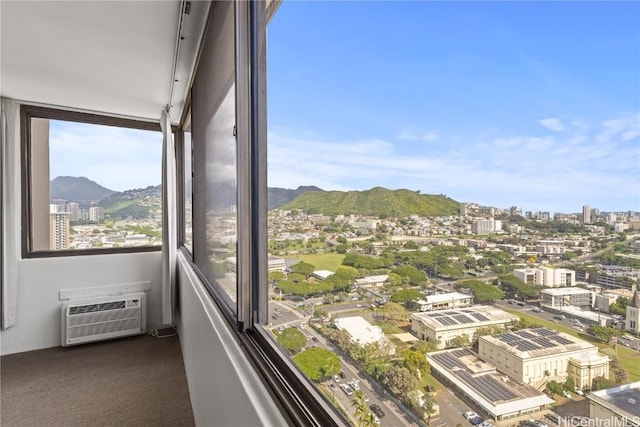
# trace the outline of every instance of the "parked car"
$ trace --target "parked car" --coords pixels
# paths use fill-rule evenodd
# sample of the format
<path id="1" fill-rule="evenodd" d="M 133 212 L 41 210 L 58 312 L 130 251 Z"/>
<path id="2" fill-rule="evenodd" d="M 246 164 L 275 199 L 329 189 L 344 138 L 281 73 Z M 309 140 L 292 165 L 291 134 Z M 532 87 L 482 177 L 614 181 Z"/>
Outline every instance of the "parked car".
<path id="1" fill-rule="evenodd" d="M 335 382 L 340 382 L 341 378 L 336 374 L 335 373 L 332 377 Z"/>
<path id="2" fill-rule="evenodd" d="M 578 387 L 575 387 L 574 392 L 575 390 L 575 393 L 581 396 L 584 396 L 584 392 Z"/>
<path id="3" fill-rule="evenodd" d="M 561 421 L 562 421 L 560 417 L 556 414 L 552 413 L 550 413 L 546 415 L 546 419 L 547 418 L 554 423 L 558 425 L 560 425 Z"/>
<path id="4" fill-rule="evenodd" d="M 479 416 L 474 412 L 472 411 L 467 411 L 469 412 L 465 412 L 463 415 L 466 420 L 470 420 Z"/>
<path id="5" fill-rule="evenodd" d="M 473 418 L 470 420 L 469 420 L 471 424 L 475 426 L 478 426 L 485 421 L 484 420 L 482 417 L 476 416 L 478 417 Z"/>
<path id="6" fill-rule="evenodd" d="M 341 384 L 340 387 L 347 396 L 349 396 L 353 395 L 354 391 L 353 390 L 349 385 L 345 384 Z"/>
<path id="7" fill-rule="evenodd" d="M 385 415 L 384 411 L 382 409 L 379 405 L 374 403 L 369 406 L 371 410 L 374 414 L 380 418 L 383 418 Z"/>

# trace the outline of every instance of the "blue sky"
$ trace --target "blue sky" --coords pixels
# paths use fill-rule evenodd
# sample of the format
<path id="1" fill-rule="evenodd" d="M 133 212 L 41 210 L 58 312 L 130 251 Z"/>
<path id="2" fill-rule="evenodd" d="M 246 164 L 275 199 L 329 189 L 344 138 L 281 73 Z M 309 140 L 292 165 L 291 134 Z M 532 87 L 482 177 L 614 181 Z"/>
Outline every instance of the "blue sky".
<path id="1" fill-rule="evenodd" d="M 268 77 L 269 185 L 289 188 L 313 184 L 327 190 L 361 190 L 375 187 L 420 189 L 422 193 L 445 194 L 461 202 L 472 202 L 503 208 L 515 205 L 531 211 L 579 212 L 583 203 L 607 211 L 640 210 L 640 2 L 318 2 L 284 1 L 268 27 Z"/>
<path id="2" fill-rule="evenodd" d="M 86 177 L 109 189 L 116 191 L 124 191 L 136 188 L 144 188 L 151 185 L 155 186 L 161 184 L 162 138 L 162 134 L 157 132 L 54 120 L 50 120 L 49 131 L 50 138 L 49 147 L 50 179 L 60 176 Z"/>

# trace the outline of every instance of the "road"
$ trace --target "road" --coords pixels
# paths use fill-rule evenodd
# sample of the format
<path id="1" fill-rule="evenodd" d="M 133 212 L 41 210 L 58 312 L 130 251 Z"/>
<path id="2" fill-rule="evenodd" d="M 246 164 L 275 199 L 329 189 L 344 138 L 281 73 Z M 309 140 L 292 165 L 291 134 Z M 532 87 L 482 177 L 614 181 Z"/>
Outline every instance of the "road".
<path id="1" fill-rule="evenodd" d="M 327 387 L 332 383 L 336 384 L 336 388 L 333 393 L 336 400 L 348 414 L 353 414 L 352 406 L 353 396 L 348 396 L 339 388 L 339 384 L 355 379 L 358 380 L 362 391 L 370 400 L 369 405 L 376 403 L 381 407 L 386 415 L 379 421 L 382 427 L 388 426 L 393 427 L 409 425 L 415 425 L 401 413 L 389 399 L 385 398 L 385 391 L 374 387 L 361 373 L 359 367 L 341 358 L 341 369 L 347 377 L 336 383 L 332 380 L 323 382 Z M 284 303 L 272 301 L 269 304 L 269 328 L 299 327 L 307 337 L 306 348 L 317 346 L 324 348 L 339 356 L 343 353 L 313 328 L 308 325 L 309 316 L 305 316 Z M 356 309 L 356 302 L 335 306 L 334 312 Z"/>

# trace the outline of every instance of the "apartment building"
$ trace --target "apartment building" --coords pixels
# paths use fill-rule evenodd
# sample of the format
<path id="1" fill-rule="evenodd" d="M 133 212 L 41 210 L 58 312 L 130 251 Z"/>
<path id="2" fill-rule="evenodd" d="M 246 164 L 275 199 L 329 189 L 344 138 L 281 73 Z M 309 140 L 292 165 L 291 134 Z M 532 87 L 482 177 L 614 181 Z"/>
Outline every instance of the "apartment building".
<path id="1" fill-rule="evenodd" d="M 563 268 L 543 267 L 536 268 L 515 269 L 512 274 L 524 283 L 535 286 L 552 287 L 559 287 L 572 286 L 576 284 L 575 271 Z"/>

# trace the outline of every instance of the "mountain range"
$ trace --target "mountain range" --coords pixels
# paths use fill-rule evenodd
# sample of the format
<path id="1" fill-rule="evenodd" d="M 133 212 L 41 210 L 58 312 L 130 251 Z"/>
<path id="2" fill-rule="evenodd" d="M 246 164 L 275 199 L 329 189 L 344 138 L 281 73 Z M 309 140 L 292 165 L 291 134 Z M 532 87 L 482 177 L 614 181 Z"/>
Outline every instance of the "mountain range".
<path id="1" fill-rule="evenodd" d="M 302 209 L 310 213 L 319 213 L 331 215 L 344 214 L 354 214 L 395 217 L 416 214 L 423 216 L 439 216 L 456 214 L 459 210 L 459 203 L 444 195 L 424 195 L 419 192 L 404 189 L 394 190 L 378 187 L 363 191 L 326 191 L 314 186 L 300 186 L 296 189 L 268 188 L 268 208 Z M 64 199 L 77 202 L 86 206 L 92 201 L 105 208 L 105 214 L 112 219 L 132 218 L 139 219 L 159 215 L 161 202 L 161 185 L 118 192 L 108 189 L 85 177 L 60 176 L 50 182 L 50 194 L 52 199 Z"/>
<path id="2" fill-rule="evenodd" d="M 404 189 L 392 190 L 381 187 L 376 187 L 369 190 L 361 191 L 339 191 L 305 192 L 280 208 L 285 209 L 302 209 L 309 213 L 317 213 L 331 215 L 344 214 L 342 215 L 357 214 L 372 216 L 400 217 L 415 214 L 423 216 L 441 216 L 454 215 L 459 212 L 459 202 L 444 195 L 424 195 L 419 192 Z"/>

